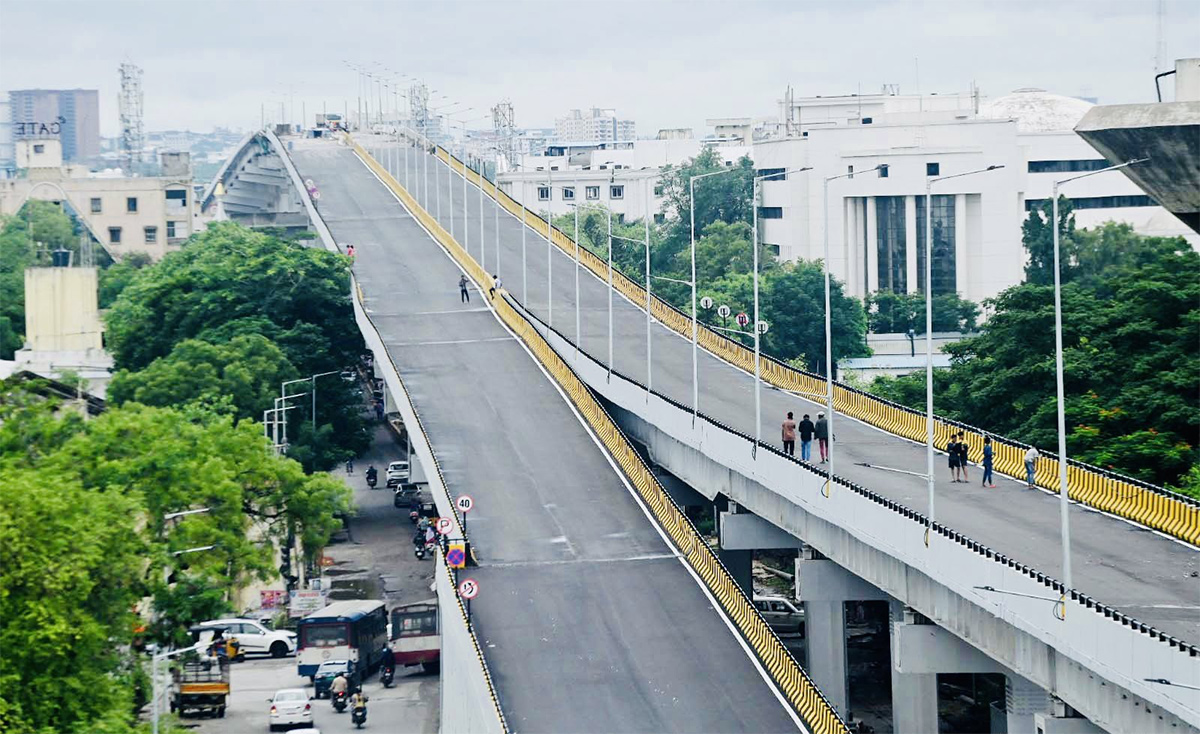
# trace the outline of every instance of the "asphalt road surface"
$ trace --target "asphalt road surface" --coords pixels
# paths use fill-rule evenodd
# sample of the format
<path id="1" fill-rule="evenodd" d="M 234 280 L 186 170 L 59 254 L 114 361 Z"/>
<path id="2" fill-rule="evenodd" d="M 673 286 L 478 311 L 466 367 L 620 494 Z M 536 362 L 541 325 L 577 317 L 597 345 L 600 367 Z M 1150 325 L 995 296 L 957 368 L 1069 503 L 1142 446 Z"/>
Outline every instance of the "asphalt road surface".
<path id="1" fill-rule="evenodd" d="M 330 546 L 325 553 L 334 561 L 325 574 L 332 585 L 331 598 L 384 598 L 389 608 L 399 603 L 431 598 L 432 562 L 415 560 L 411 552 L 411 527 L 406 513 L 392 507 L 392 492 L 386 489 L 368 490 L 362 472 L 372 463 L 382 472 L 387 462 L 404 456 L 402 446 L 397 446 L 385 428 L 376 426 L 374 444 L 368 453 L 356 459 L 354 475 L 337 472 L 354 490 L 357 513 L 350 521 L 349 539 Z M 231 667 L 231 698 L 225 718 L 189 718 L 182 720 L 202 734 L 255 734 L 268 731 L 268 701 L 278 689 L 303 688 L 312 693 L 307 677 L 297 676 L 295 657 L 281 658 L 252 658 Z M 375 730 L 408 734 L 435 734 L 439 731 L 440 677 L 424 673 L 418 668 L 398 669 L 392 689 L 384 689 L 374 674 L 363 687 L 370 700 L 365 731 Z M 327 699 L 311 701 L 316 726 L 322 733 L 355 731 L 348 713 L 337 714 Z"/>
<path id="2" fill-rule="evenodd" d="M 357 247 L 355 271 L 366 296 L 366 306 L 420 414 L 452 495 L 471 494 L 476 503 L 470 517 L 471 535 L 481 565 L 471 573 L 482 589 L 472 605 L 473 618 L 510 727 L 522 732 L 795 732 L 797 724 L 692 576 L 663 540 L 562 395 L 533 359 L 486 307 L 486 294 L 472 289 L 471 303 L 461 303 L 457 285 L 461 272 L 347 148 L 328 143 L 298 144 L 292 155 L 303 177 L 314 179 L 323 191 L 319 209 L 337 240 Z"/>
<path id="3" fill-rule="evenodd" d="M 1179 638 L 1200 644 L 1200 551 L 1143 528 L 1072 503 L 1070 513 L 1074 585 L 1086 594 Z M 391 153 L 390 162 L 399 180 L 420 196 L 431 213 L 440 210 L 443 227 L 453 226 L 456 237 L 494 273 L 499 272 L 510 295 L 520 300 L 528 283 L 527 309 L 548 321 L 546 241 L 526 228 L 524 254 L 528 274 L 522 272 L 522 223 L 502 210 L 499 214 L 499 256 L 497 250 L 496 208 L 472 186 L 464 198 L 461 177 L 452 184 L 449 169 L 428 155 L 427 169 L 421 153 L 410 149 L 406 171 L 402 154 Z M 968 484 L 951 483 L 945 457 L 940 453 L 935 461 L 938 521 L 996 550 L 1053 576 L 1061 573 L 1059 498 L 997 474 L 995 490 L 980 487 L 981 468 L 972 466 Z M 928 510 L 928 488 L 924 478 L 862 465 L 868 464 L 924 474 L 925 447 L 839 415 L 835 417 L 835 473 L 916 510 Z M 699 363 L 700 411 L 746 434 L 754 435 L 754 378 L 701 350 Z M 653 389 L 686 405 L 692 404 L 691 342 L 656 323 L 652 327 Z M 618 295 L 614 295 L 614 370 L 646 383 L 645 312 Z M 606 283 L 580 268 L 580 347 L 602 363 L 608 360 L 608 300 Z M 575 262 L 555 247 L 551 256 L 553 271 L 553 326 L 572 340 L 575 334 Z M 765 441 L 777 441 L 786 411 L 815 416 L 821 405 L 763 385 L 761 435 Z M 361 216 L 387 216 L 388 207 L 373 208 L 374 200 L 362 203 Z M 341 187 L 326 175 L 323 196 Z"/>

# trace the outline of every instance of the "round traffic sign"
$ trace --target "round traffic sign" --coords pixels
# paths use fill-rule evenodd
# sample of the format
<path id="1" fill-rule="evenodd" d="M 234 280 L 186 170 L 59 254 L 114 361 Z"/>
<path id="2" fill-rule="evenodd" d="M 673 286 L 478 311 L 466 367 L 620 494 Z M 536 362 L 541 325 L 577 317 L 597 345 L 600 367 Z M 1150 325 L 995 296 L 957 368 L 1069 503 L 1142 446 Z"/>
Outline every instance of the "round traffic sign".
<path id="1" fill-rule="evenodd" d="M 320 198 L 320 192 L 314 190 L 311 195 L 312 200 L 319 200 Z"/>
<path id="2" fill-rule="evenodd" d="M 719 317 L 726 318 L 730 315 L 731 311 L 730 307 L 726 305 L 720 305 L 717 310 Z"/>
<path id="3" fill-rule="evenodd" d="M 452 527 L 452 520 L 448 517 L 439 517 L 436 522 L 436 529 L 440 534 L 445 535 L 451 531 Z"/>
<path id="4" fill-rule="evenodd" d="M 313 179 L 309 178 L 304 180 L 304 185 L 309 189 L 313 189 L 315 186 Z"/>
<path id="5" fill-rule="evenodd" d="M 469 512 L 473 507 L 473 499 L 468 495 L 461 495 L 456 500 L 456 506 L 459 511 L 465 513 Z"/>
<path id="6" fill-rule="evenodd" d="M 710 309 L 713 305 L 713 301 L 711 297 L 706 296 L 700 299 L 700 306 L 705 309 Z"/>
<path id="7" fill-rule="evenodd" d="M 468 600 L 475 598 L 479 591 L 479 584 L 473 579 L 468 578 L 463 580 L 458 586 L 458 590 L 461 597 Z"/>
<path id="8" fill-rule="evenodd" d="M 749 317 L 746 313 L 742 312 L 737 315 L 736 320 L 740 326 L 745 327 L 750 321 Z"/>
<path id="9" fill-rule="evenodd" d="M 765 321 L 758 321 L 758 330 L 761 335 L 767 333 L 770 327 L 769 323 Z"/>
<path id="10" fill-rule="evenodd" d="M 465 551 L 463 547 L 459 546 L 453 546 L 446 552 L 446 560 L 448 565 L 453 568 L 461 568 L 465 566 Z"/>

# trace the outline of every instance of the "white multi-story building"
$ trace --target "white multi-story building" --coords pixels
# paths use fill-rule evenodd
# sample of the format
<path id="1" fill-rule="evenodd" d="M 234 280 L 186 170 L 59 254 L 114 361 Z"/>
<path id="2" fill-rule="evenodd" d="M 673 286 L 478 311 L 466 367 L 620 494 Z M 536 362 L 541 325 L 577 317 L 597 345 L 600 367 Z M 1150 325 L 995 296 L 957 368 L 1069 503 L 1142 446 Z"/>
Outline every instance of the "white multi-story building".
<path id="1" fill-rule="evenodd" d="M 566 117 L 555 119 L 555 138 L 560 141 L 629 141 L 636 138 L 635 121 L 618 119 L 614 109 L 591 108 L 585 111 L 577 109 L 571 110 Z"/>
<path id="2" fill-rule="evenodd" d="M 933 184 L 933 293 L 956 292 L 973 301 L 983 300 L 1022 280 L 1026 254 L 1021 243 L 1021 225 L 1029 209 L 1049 197 L 1052 181 L 1108 165 L 1072 129 L 1091 104 L 1038 90 L 1021 90 L 983 104 L 977 94 L 910 96 L 891 94 L 797 99 L 783 124 L 783 136 L 755 143 L 753 158 L 761 176 L 811 166 L 811 170 L 763 182 L 759 212 L 760 238 L 784 260 L 824 258 L 825 218 L 822 214 L 825 178 L 855 172 L 854 176 L 829 182 L 828 223 L 831 268 L 852 295 L 861 297 L 879 290 L 923 292 L 926 181 L 933 178 L 1000 166 L 996 169 Z M 1076 205 L 1078 226 L 1091 226 L 1107 220 L 1127 221 L 1144 234 L 1186 236 L 1196 245 L 1198 237 L 1118 173 L 1082 179 L 1063 191 Z"/>
<path id="3" fill-rule="evenodd" d="M 502 189 L 534 211 L 549 211 L 556 216 L 570 212 L 575 202 L 603 206 L 625 220 L 638 220 L 650 213 L 658 221 L 661 217 L 663 194 L 659 181 L 662 168 L 668 165 L 679 165 L 699 154 L 707 144 L 693 139 L 674 138 L 626 142 L 577 144 L 551 144 L 544 155 L 524 158 L 519 170 L 499 174 L 499 183 Z M 720 154 L 725 165 L 732 166 L 740 158 L 750 153 L 750 147 L 742 145 L 712 146 Z"/>

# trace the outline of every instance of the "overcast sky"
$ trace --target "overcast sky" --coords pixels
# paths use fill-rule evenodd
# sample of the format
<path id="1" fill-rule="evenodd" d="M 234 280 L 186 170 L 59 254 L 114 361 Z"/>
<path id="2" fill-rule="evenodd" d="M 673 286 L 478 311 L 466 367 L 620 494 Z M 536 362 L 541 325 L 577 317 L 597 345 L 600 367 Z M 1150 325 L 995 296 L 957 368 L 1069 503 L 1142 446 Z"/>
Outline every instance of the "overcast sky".
<path id="1" fill-rule="evenodd" d="M 355 107 L 356 77 L 343 60 L 420 76 L 450 100 L 483 113 L 503 97 L 513 101 L 518 126 L 549 126 L 570 108 L 611 107 L 637 123 L 640 136 L 653 135 L 660 127 L 694 127 L 699 134 L 707 117 L 776 114 L 776 102 L 790 83 L 798 96 L 878 91 L 883 83 L 898 84 L 902 92 L 960 91 L 976 82 L 987 97 L 1028 86 L 1113 103 L 1152 101 L 1158 0 L 913 0 L 815 0 L 769 1 L 564 0 L 414 1 L 204 0 L 143 2 L 139 0 L 0 0 L 0 89 L 82 87 L 100 90 L 103 135 L 117 134 L 118 63 L 127 59 L 143 67 L 146 129 L 256 127 L 264 102 L 276 119 L 281 101 L 299 113 Z M 1200 55 L 1200 0 L 1167 0 L 1165 31 L 1168 58 Z"/>

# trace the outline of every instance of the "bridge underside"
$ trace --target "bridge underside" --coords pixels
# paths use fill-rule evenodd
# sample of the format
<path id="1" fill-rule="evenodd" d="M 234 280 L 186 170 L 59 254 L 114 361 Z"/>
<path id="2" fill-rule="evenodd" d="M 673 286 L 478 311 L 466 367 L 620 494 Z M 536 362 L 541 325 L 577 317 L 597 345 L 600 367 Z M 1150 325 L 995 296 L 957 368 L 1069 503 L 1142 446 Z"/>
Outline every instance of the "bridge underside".
<path id="1" fill-rule="evenodd" d="M 214 214 L 250 227 L 278 227 L 290 232 L 308 230 L 310 223 L 304 202 L 307 193 L 297 190 L 278 152 L 279 139 L 271 134 L 260 131 L 246 138 L 234 156 L 223 165 L 207 188 L 201 200 L 201 209 L 207 214 Z"/>

